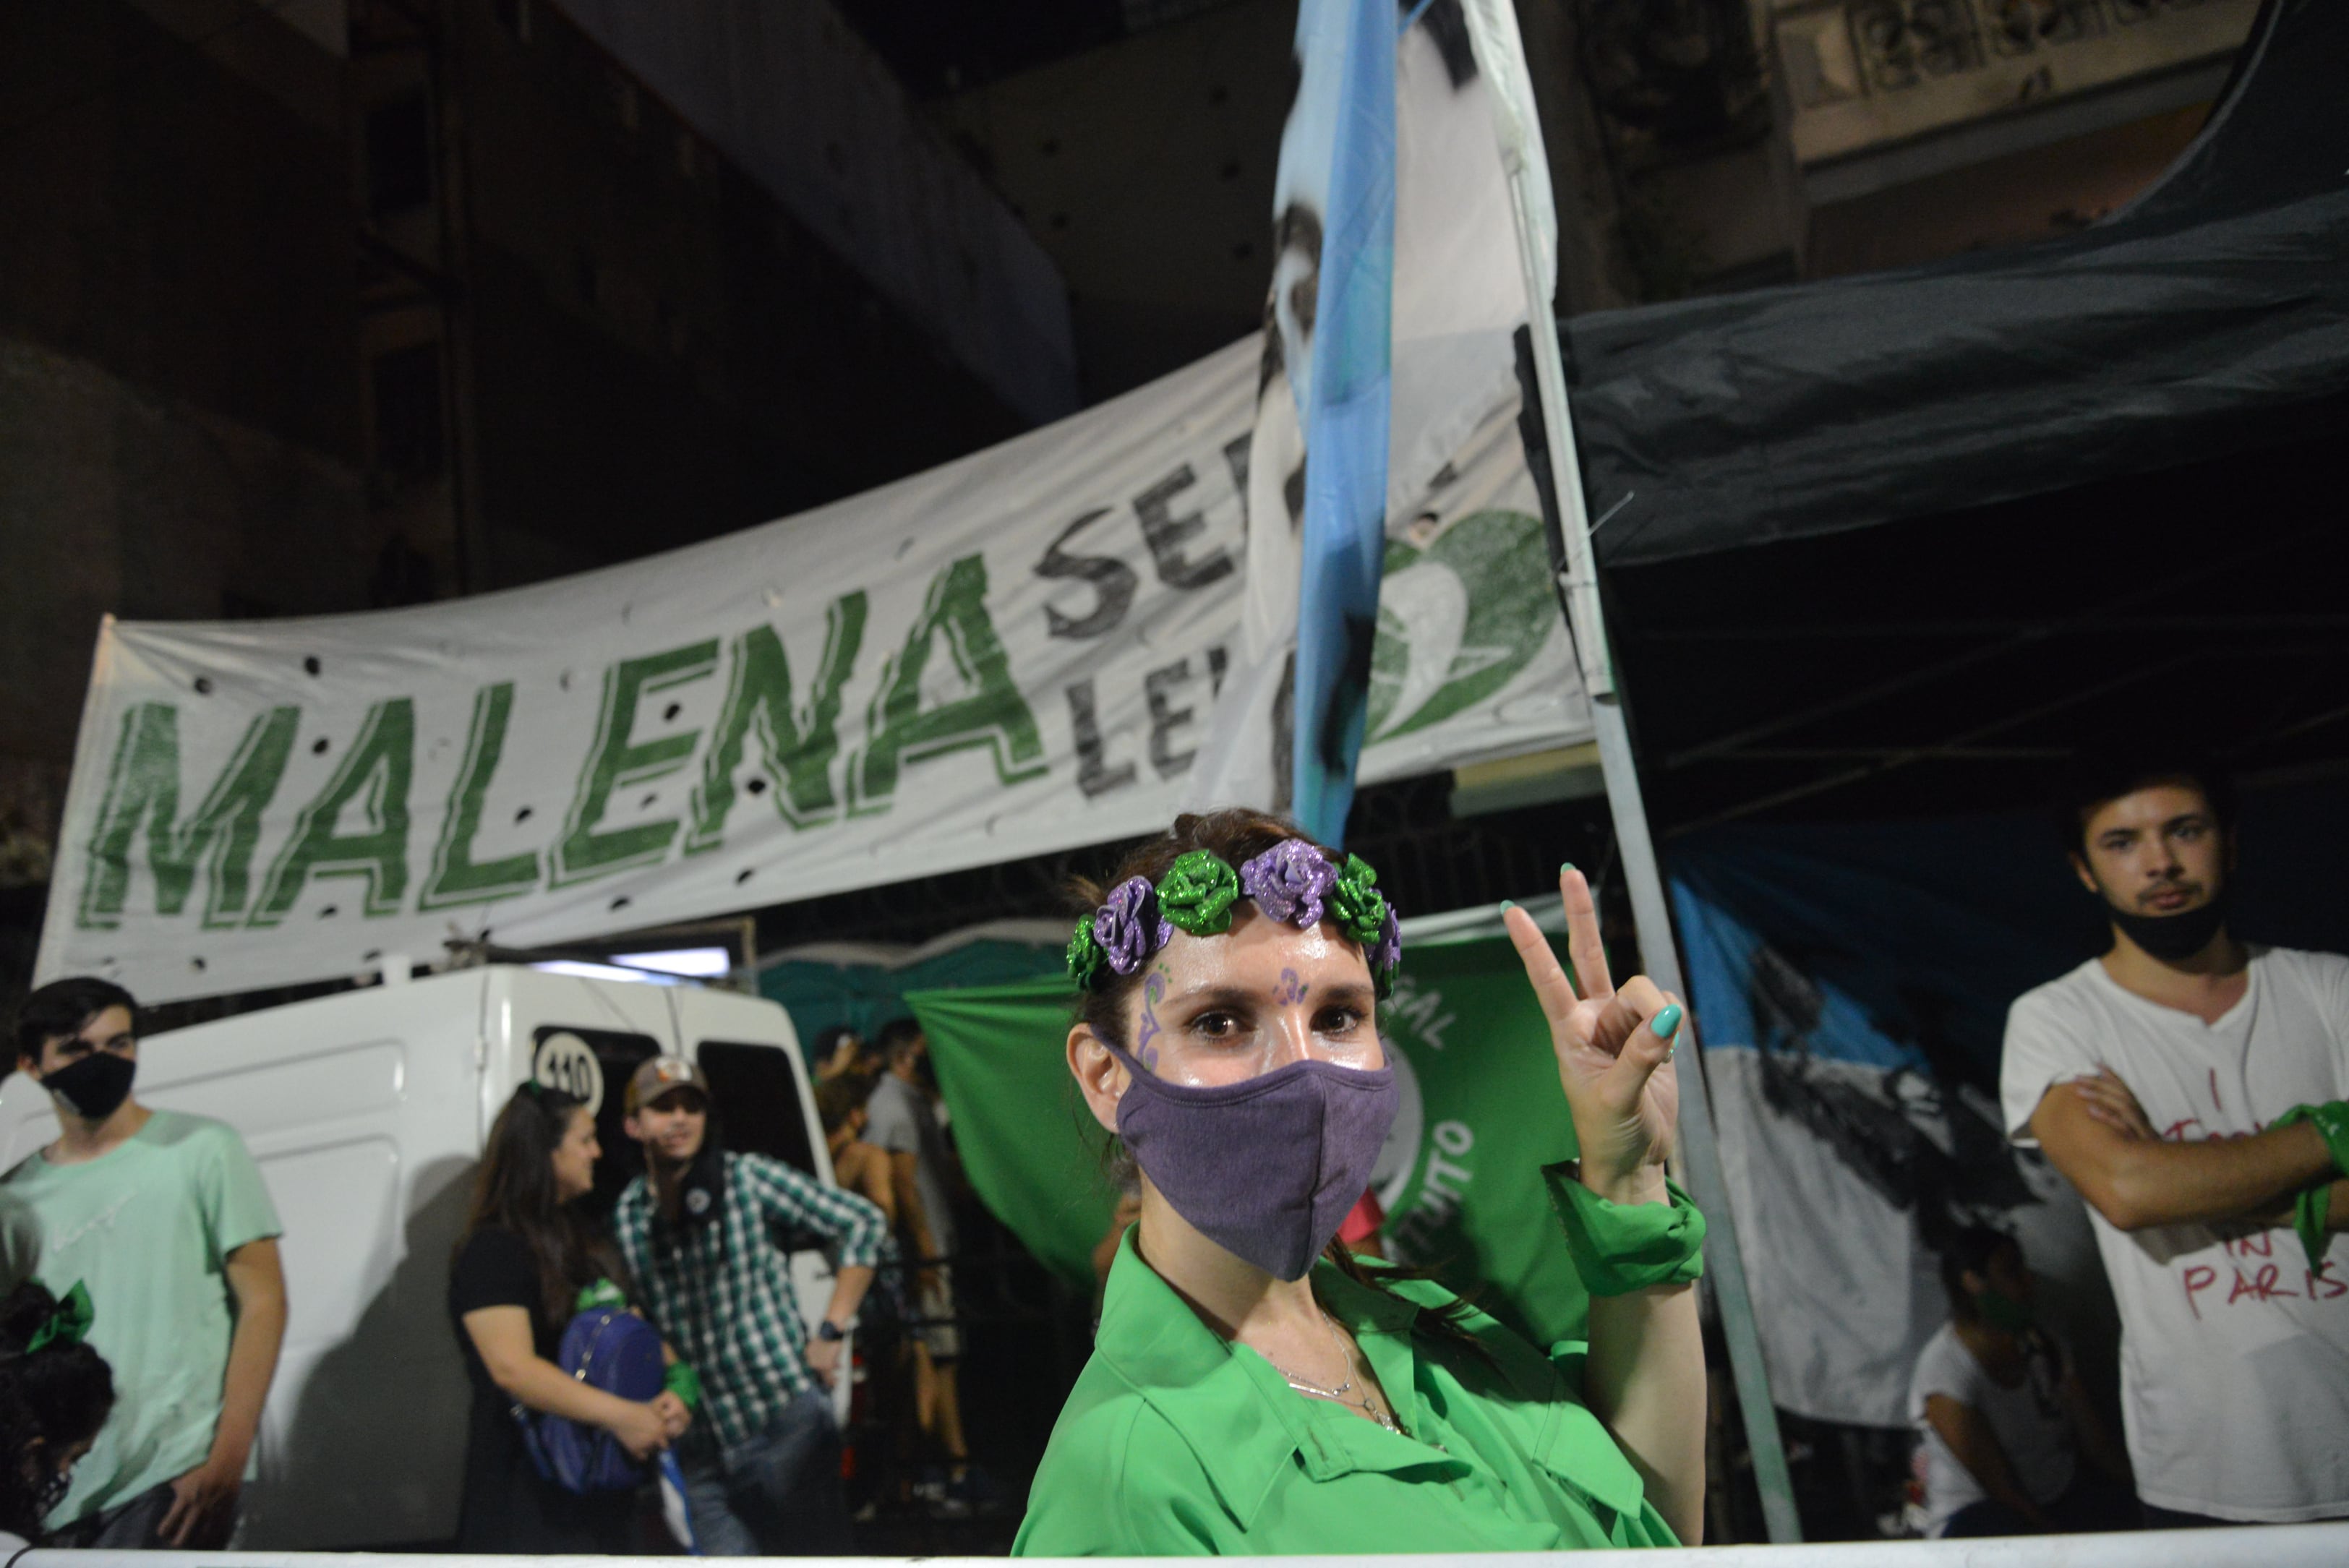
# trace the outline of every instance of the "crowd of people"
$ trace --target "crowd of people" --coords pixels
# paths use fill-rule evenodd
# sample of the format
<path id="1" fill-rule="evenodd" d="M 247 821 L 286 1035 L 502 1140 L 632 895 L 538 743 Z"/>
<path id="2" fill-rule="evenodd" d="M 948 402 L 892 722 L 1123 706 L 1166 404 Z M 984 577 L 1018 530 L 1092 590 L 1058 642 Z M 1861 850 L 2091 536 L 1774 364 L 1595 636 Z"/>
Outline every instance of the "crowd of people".
<path id="1" fill-rule="evenodd" d="M 1676 1126 L 1682 1004 L 1641 976 L 1612 981 L 1588 882 L 1561 868 L 1570 971 L 1524 910 L 1504 918 L 1551 1032 L 1578 1159 L 1542 1172 L 1591 1306 L 1586 1339 L 1537 1346 L 1424 1276 L 1379 1261 L 1367 1180 L 1398 1102 L 1376 1018 L 1401 965 L 1401 929 L 1370 868 L 1259 812 L 1183 816 L 1086 897 L 1068 953 L 1079 1005 L 1063 1049 L 1077 1096 L 1112 1138 L 1120 1208 L 1099 1250 L 1096 1343 L 1043 1455 L 1014 1551 L 1050 1555 L 1526 1550 L 1696 1542 L 1704 1526 L 1707 1379 L 1695 1303 L 1705 1219 L 1667 1172 Z M 2085 1199 L 2121 1317 L 2122 1439 L 2086 1393 L 2078 1353 L 2038 1318 L 2028 1261 L 2012 1235 L 1966 1228 L 1941 1248 L 1951 1316 L 1917 1362 L 1909 1398 L 1929 1533 L 1959 1536 L 2349 1517 L 2349 1288 L 2328 1253 L 2349 1212 L 2349 958 L 2243 944 L 2227 923 L 2236 815 L 2224 779 L 2188 764 L 2131 764 L 2084 777 L 2059 816 L 2072 868 L 2110 916 L 2107 951 L 2013 1004 L 2002 1066 L 2009 1135 L 2038 1148 Z M 536 1081 L 517 1088 L 490 1130 L 446 1305 L 472 1389 L 458 1549 L 517 1553 L 617 1553 L 648 1547 L 656 1493 L 678 1536 L 705 1555 L 854 1551 L 833 1393 L 859 1315 L 901 1327 L 872 1371 L 916 1501 L 965 1509 L 990 1500 L 962 1429 L 955 1274 L 957 1168 L 922 1030 L 911 1021 L 813 1041 L 816 1099 L 837 1182 L 724 1144 L 725 1106 L 693 1061 L 653 1057 L 624 1086 L 626 1150 L 602 1150 L 589 1105 Z M 243 1142 L 221 1121 L 142 1106 L 135 1097 L 137 1006 L 115 985 L 76 978 L 35 992 L 16 1022 L 16 1065 L 50 1094 L 61 1133 L 0 1181 L 0 1532 L 83 1547 L 202 1547 L 228 1541 L 286 1319 L 275 1211 Z M 822 1241 L 834 1268 L 822 1315 L 805 1320 L 777 1231 Z M 599 1160 L 632 1171 L 605 1223 L 587 1215 Z"/>
<path id="2" fill-rule="evenodd" d="M 959 1423 L 950 1276 L 955 1172 L 922 1065 L 926 1047 L 919 1027 L 900 1020 L 867 1043 L 848 1030 L 829 1031 L 815 1042 L 817 1099 L 837 1181 L 829 1186 L 776 1159 L 727 1150 L 718 1133 L 724 1111 L 697 1065 L 678 1057 L 647 1059 L 625 1087 L 625 1127 L 642 1160 L 601 1233 L 579 1215 L 601 1154 L 587 1106 L 535 1082 L 522 1086 L 492 1129 L 468 1232 L 452 1267 L 449 1299 L 475 1390 L 458 1547 L 462 1551 L 535 1553 L 615 1552 L 649 1542 L 640 1490 L 581 1491 L 551 1470 L 518 1407 L 596 1431 L 639 1465 L 661 1460 L 691 1549 L 707 1555 L 838 1554 L 854 1550 L 833 1390 L 850 1374 L 843 1346 L 879 1284 L 867 1368 L 877 1402 L 893 1423 L 909 1503 L 969 1512 L 988 1484 L 971 1464 Z M 635 1399 L 591 1385 L 565 1369 L 564 1350 L 582 1316 L 607 1308 L 635 1314 L 659 1335 L 664 1379 Z M 803 1322 L 778 1232 L 821 1242 L 835 1259 L 831 1297 L 812 1332 Z"/>
<path id="3" fill-rule="evenodd" d="M 647 1059 L 624 1087 L 631 1177 L 605 1222 L 586 1212 L 604 1150 L 588 1104 L 535 1080 L 520 1085 L 492 1123 L 448 1279 L 448 1314 L 471 1388 L 456 1549 L 527 1554 L 667 1550 L 649 1501 L 666 1481 L 679 1540 L 704 1555 L 835 1554 L 854 1550 L 831 1390 L 850 1372 L 842 1352 L 885 1257 L 889 1274 L 904 1376 L 874 1368 L 904 1433 L 917 1501 L 968 1510 L 986 1487 L 960 1433 L 950 1274 L 955 1172 L 926 1077 L 921 1031 L 907 1020 L 885 1028 L 869 1047 L 854 1035 L 825 1042 L 821 1098 L 839 1184 L 826 1184 L 777 1159 L 725 1149 L 719 1105 L 698 1065 L 678 1057 Z M 220 1547 L 230 1540 L 286 1318 L 275 1209 L 244 1142 L 223 1122 L 138 1102 L 136 1000 L 110 982 L 72 978 L 39 989 L 18 1010 L 17 1067 L 48 1091 L 61 1134 L 0 1180 L 0 1530 L 47 1544 L 130 1549 Z M 834 1260 L 832 1298 L 810 1332 L 777 1233 L 820 1243 Z M 651 1384 L 629 1391 L 608 1386 L 602 1367 L 626 1359 L 617 1317 L 643 1337 Z"/>

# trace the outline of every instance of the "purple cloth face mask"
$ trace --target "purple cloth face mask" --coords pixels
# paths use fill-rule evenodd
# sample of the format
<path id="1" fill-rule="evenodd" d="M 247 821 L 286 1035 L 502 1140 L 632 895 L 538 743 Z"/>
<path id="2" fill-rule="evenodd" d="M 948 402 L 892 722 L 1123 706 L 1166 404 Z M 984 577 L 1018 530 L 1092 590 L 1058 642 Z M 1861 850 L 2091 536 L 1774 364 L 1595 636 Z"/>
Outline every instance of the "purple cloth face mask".
<path id="1" fill-rule="evenodd" d="M 1154 1077 L 1125 1051 L 1111 1047 L 1132 1080 L 1118 1107 L 1117 1130 L 1143 1171 L 1185 1221 L 1226 1250 L 1285 1281 L 1302 1278 L 1363 1194 L 1400 1104 L 1392 1066 L 1371 1071 L 1307 1059 L 1237 1083 L 1210 1087 L 1174 1085 Z"/>

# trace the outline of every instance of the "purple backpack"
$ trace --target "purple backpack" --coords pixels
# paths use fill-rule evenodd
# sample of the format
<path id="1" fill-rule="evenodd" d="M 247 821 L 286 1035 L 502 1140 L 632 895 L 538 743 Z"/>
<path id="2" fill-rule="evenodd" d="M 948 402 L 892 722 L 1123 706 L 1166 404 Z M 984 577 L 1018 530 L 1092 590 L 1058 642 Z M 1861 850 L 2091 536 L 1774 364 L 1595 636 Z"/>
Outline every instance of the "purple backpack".
<path id="1" fill-rule="evenodd" d="M 663 1390 L 665 1374 L 662 1340 L 651 1325 L 624 1307 L 606 1305 L 576 1313 L 562 1336 L 555 1363 L 562 1371 L 592 1387 L 634 1401 L 648 1401 Z M 517 1404 L 513 1411 L 533 1464 L 543 1477 L 573 1494 L 631 1490 L 642 1483 L 648 1473 L 607 1430 L 566 1418 L 532 1410 Z"/>

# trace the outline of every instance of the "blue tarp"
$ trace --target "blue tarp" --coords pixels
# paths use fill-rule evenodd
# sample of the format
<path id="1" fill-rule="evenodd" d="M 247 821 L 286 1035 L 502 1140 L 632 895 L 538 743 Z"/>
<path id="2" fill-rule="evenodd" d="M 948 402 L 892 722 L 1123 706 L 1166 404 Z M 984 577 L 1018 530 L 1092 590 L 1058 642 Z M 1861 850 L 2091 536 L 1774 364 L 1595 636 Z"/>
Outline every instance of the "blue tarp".
<path id="1" fill-rule="evenodd" d="M 2109 944 L 2098 906 L 2062 860 L 2053 822 L 2039 814 L 2017 814 L 1876 823 L 1733 825 L 1693 834 L 1671 846 L 1668 861 L 1694 1004 L 1706 1041 L 1786 1047 L 1795 1022 L 1754 965 L 1761 943 L 1820 992 L 1819 1013 L 1800 1029 L 1811 1053 L 1831 1059 L 1932 1071 L 1993 1090 L 2006 1007 L 2020 993 L 2068 970 Z M 2316 784 L 2246 792 L 2230 923 L 2241 937 L 2282 945 L 2349 952 L 2349 836 L 2340 830 L 2341 788 Z"/>

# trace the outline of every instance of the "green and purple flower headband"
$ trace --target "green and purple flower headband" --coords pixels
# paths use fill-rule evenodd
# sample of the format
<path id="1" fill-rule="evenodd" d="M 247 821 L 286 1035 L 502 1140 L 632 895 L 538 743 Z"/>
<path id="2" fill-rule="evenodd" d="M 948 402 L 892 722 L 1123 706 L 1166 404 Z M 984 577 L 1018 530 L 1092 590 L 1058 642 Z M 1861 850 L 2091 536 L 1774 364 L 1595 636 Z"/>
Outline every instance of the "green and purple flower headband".
<path id="1" fill-rule="evenodd" d="M 1079 918 L 1067 950 L 1068 972 L 1081 988 L 1093 989 L 1106 971 L 1123 977 L 1137 972 L 1179 929 L 1197 938 L 1223 934 L 1233 925 L 1232 906 L 1242 896 L 1250 899 L 1266 917 L 1309 930 L 1327 918 L 1364 951 L 1380 998 L 1390 995 L 1402 949 L 1397 917 L 1370 866 L 1350 854 L 1338 866 L 1313 843 L 1291 837 L 1249 860 L 1237 871 L 1212 850 L 1194 850 L 1178 858 L 1155 885 L 1137 875 L 1118 885 L 1096 911 Z"/>

